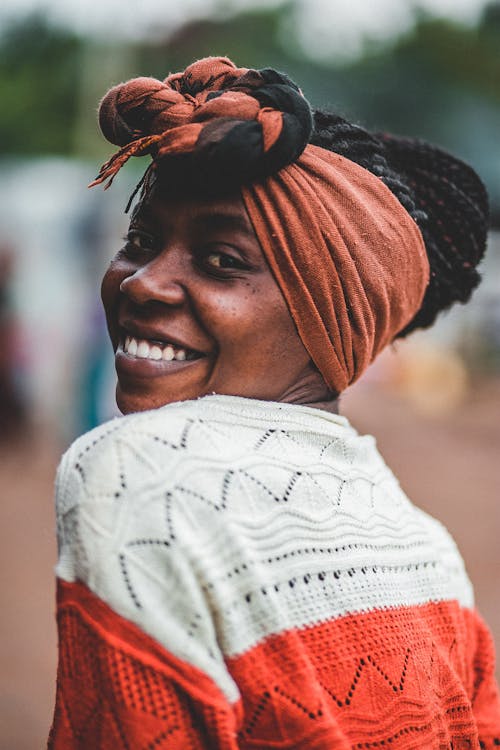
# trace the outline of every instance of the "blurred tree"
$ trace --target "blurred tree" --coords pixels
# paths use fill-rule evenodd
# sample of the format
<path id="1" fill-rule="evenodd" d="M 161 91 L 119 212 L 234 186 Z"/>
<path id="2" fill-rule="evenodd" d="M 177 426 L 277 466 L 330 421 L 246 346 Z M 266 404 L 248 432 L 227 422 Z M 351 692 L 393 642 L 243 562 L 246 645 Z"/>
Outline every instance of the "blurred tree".
<path id="1" fill-rule="evenodd" d="M 6 30 L 0 40 L 0 89 L 2 93 L 2 106 L 0 120 L 0 142 L 3 153 L 14 154 L 66 153 L 71 150 L 79 79 L 78 57 L 83 41 L 65 30 L 50 27 L 40 14 L 17 21 Z"/>
<path id="2" fill-rule="evenodd" d="M 168 36 L 165 40 L 141 46 L 138 57 L 141 70 L 163 78 L 169 70 L 179 70 L 194 60 L 205 56 L 214 55 L 226 56 L 247 67 L 268 67 L 279 66 L 284 57 L 289 57 L 289 52 L 285 53 L 280 47 L 279 35 L 287 5 L 272 9 L 264 9 L 242 12 L 224 17 L 194 21 L 183 26 L 172 36 Z"/>
<path id="3" fill-rule="evenodd" d="M 495 3 L 487 6 L 477 29 L 458 25 L 442 19 L 427 19 L 418 24 L 410 36 L 399 43 L 398 48 L 399 55 L 417 60 L 445 80 L 483 95 L 500 104 L 500 5 Z"/>
<path id="4" fill-rule="evenodd" d="M 492 0 L 484 8 L 480 24 L 480 29 L 486 33 L 491 32 L 494 34 L 500 34 L 500 2 L 497 0 Z"/>

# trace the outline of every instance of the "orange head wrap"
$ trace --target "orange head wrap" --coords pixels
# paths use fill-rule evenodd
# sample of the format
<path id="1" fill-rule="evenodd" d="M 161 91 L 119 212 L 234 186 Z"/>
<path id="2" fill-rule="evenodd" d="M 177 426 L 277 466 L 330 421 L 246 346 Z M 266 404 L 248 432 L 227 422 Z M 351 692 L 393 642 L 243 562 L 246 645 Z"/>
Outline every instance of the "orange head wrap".
<path id="1" fill-rule="evenodd" d="M 429 266 L 422 236 L 414 220 L 380 179 L 353 162 L 327 150 L 307 144 L 311 130 L 310 109 L 294 83 L 273 71 L 249 71 L 237 68 L 225 58 L 207 58 L 162 82 L 142 77 L 112 89 L 101 103 L 100 122 L 106 138 L 123 147 L 103 168 L 96 181 L 111 180 L 129 156 L 152 152 L 155 163 L 164 170 L 173 169 L 178 155 L 192 155 L 191 166 L 195 174 L 197 164 L 208 180 L 207 169 L 225 149 L 227 182 L 231 185 L 239 177 L 243 199 L 264 253 L 291 312 L 304 345 L 332 391 L 338 394 L 357 379 L 380 351 L 409 323 L 420 307 L 429 278 Z"/>
<path id="2" fill-rule="evenodd" d="M 130 157 L 151 153 L 156 161 L 176 170 L 178 179 L 185 177 L 184 172 L 193 166 L 189 182 L 207 185 L 217 180 L 236 185 L 276 171 L 299 156 L 307 143 L 312 129 L 312 118 L 309 105 L 293 82 L 284 75 L 269 69 L 259 71 L 236 68 L 228 58 L 207 58 L 191 64 L 184 72 L 170 75 L 163 81 L 150 78 L 138 78 L 111 88 L 100 104 L 99 121 L 103 133 L 108 140 L 122 147 L 102 168 L 93 185 L 108 180 L 107 188 L 117 172 Z"/>
<path id="3" fill-rule="evenodd" d="M 381 180 L 351 161 L 319 147 L 308 145 L 299 160 L 262 182 L 242 188 L 243 198 L 261 246 L 288 305 L 304 345 L 332 391 L 339 393 L 360 376 L 376 356 L 414 316 L 422 301 L 429 277 L 429 265 L 422 237 L 416 223 Z"/>

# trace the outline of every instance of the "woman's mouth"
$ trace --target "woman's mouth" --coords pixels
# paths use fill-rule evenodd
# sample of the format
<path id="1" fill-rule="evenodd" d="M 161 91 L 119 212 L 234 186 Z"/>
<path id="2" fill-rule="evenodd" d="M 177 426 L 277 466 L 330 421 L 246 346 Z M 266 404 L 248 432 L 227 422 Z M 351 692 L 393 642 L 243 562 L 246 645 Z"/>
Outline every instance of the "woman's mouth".
<path id="1" fill-rule="evenodd" d="M 197 362 L 207 361 L 207 355 L 202 352 L 188 348 L 172 341 L 137 337 L 124 333 L 116 350 L 115 363 L 120 383 L 125 387 L 125 383 L 131 384 L 147 381 L 152 378 L 165 377 L 197 366 Z"/>
<path id="2" fill-rule="evenodd" d="M 179 346 L 171 342 L 145 339 L 127 335 L 119 344 L 118 350 L 132 358 L 150 360 L 158 362 L 170 362 L 175 361 L 179 362 L 190 361 L 201 358 L 204 355 L 200 352 Z"/>
<path id="3" fill-rule="evenodd" d="M 214 357 L 211 351 L 205 352 L 189 348 L 184 339 L 168 340 L 168 332 L 164 332 L 165 339 L 157 338 L 163 334 L 159 331 L 150 331 L 150 338 L 145 336 L 146 330 L 134 336 L 126 329 L 121 329 L 119 342 L 115 352 L 115 367 L 118 378 L 117 397 L 119 408 L 125 413 L 153 408 L 182 399 L 195 397 L 206 390 L 205 381 L 209 380 Z"/>

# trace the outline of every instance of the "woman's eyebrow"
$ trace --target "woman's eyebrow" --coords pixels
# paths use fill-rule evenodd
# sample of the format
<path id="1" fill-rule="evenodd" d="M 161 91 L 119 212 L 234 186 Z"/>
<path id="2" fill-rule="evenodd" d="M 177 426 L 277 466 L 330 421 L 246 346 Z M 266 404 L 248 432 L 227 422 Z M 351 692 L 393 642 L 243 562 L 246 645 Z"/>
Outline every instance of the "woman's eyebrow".
<path id="1" fill-rule="evenodd" d="M 132 215 L 130 221 L 130 225 L 133 226 L 137 224 L 144 224 L 153 225 L 157 223 L 155 216 L 148 206 L 140 206 Z"/>
<path id="2" fill-rule="evenodd" d="M 252 230 L 247 219 L 239 213 L 222 212 L 218 211 L 213 213 L 199 214 L 193 218 L 193 224 L 198 228 L 215 231 L 220 230 L 225 230 L 238 231 L 247 234 L 251 234 Z"/>

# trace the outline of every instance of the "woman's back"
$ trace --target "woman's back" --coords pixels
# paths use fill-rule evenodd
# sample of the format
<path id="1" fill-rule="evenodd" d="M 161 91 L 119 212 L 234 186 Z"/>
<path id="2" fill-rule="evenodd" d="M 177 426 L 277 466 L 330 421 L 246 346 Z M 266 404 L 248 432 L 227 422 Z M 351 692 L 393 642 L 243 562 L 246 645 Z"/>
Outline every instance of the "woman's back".
<path id="1" fill-rule="evenodd" d="M 130 747 L 319 748 L 383 747 L 393 743 L 402 748 L 494 746 L 500 742 L 491 638 L 474 610 L 471 588 L 455 545 L 443 527 L 410 503 L 379 455 L 372 437 L 359 437 L 344 418 L 306 407 L 223 396 L 211 396 L 117 419 L 78 439 L 65 456 L 59 474 L 57 496 L 60 549 L 59 561 L 61 654 L 58 702 L 53 732 L 53 747 L 116 747 L 123 723 Z"/>
<path id="2" fill-rule="evenodd" d="M 101 291 L 117 372 L 117 406 L 127 416 L 78 439 L 62 463 L 57 492 L 60 542 L 58 615 L 60 640 L 59 687 L 51 747 L 60 749 L 293 748 L 327 750 L 369 747 L 428 748 L 491 747 L 500 743 L 500 701 L 494 681 L 492 640 L 473 609 L 471 588 L 454 545 L 442 526 L 412 506 L 379 456 L 371 438 L 360 438 L 336 412 L 340 393 L 358 379 L 383 348 L 416 328 L 430 326 L 440 312 L 467 300 L 480 279 L 476 268 L 484 253 L 488 220 L 488 198 L 478 175 L 459 160 L 419 140 L 370 133 L 332 113 L 313 111 L 296 83 L 277 70 L 237 68 L 229 59 L 213 57 L 198 61 L 163 80 L 141 77 L 113 87 L 100 103 L 99 116 L 103 135 L 120 148 L 103 166 L 94 183 L 111 182 L 130 157 L 151 154 L 124 244 L 105 271 Z"/>

